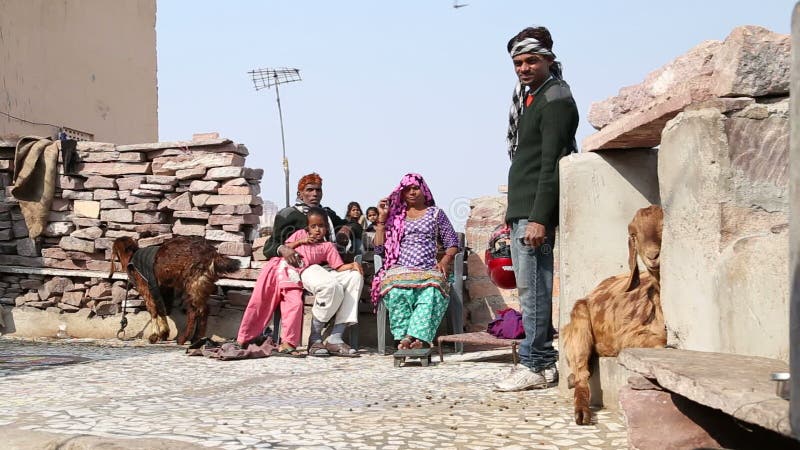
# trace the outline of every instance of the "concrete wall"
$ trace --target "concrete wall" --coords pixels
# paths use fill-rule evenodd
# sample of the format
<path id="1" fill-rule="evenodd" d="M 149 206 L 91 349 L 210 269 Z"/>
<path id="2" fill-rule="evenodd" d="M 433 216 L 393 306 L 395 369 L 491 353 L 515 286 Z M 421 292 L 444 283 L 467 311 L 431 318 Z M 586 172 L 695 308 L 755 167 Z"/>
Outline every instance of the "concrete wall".
<path id="1" fill-rule="evenodd" d="M 560 216 L 559 239 L 561 288 L 559 298 L 560 328 L 569 322 L 569 316 L 575 301 L 585 296 L 603 279 L 627 271 L 627 226 L 638 209 L 653 204 L 660 204 L 657 173 L 658 151 L 651 149 L 609 150 L 570 155 L 560 162 Z M 562 351 L 560 356 L 561 390 L 566 393 L 566 381 L 569 371 Z M 603 390 L 616 397 L 616 390 L 611 388 Z M 592 380 L 593 386 L 600 386 L 603 380 Z M 600 399 L 594 399 L 595 404 L 601 403 Z M 616 401 L 607 406 L 616 407 Z"/>
<path id="2" fill-rule="evenodd" d="M 661 260 L 662 268 L 662 302 L 669 333 L 669 342 L 681 348 L 788 359 L 788 289 L 786 285 L 788 262 L 788 100 L 773 100 L 725 115 L 715 108 L 684 112 L 668 123 L 663 133 L 658 162 L 661 198 L 665 214 Z"/>
<path id="3" fill-rule="evenodd" d="M 0 81 L 3 87 L 0 103 L 0 111 L 31 121 L 69 127 L 93 134 L 96 141 L 121 143 L 154 142 L 158 141 L 156 58 L 156 0 L 109 1 L 105 0 L 3 0 L 0 4 Z M 0 134 L 53 136 L 55 127 L 27 124 L 0 114 Z"/>

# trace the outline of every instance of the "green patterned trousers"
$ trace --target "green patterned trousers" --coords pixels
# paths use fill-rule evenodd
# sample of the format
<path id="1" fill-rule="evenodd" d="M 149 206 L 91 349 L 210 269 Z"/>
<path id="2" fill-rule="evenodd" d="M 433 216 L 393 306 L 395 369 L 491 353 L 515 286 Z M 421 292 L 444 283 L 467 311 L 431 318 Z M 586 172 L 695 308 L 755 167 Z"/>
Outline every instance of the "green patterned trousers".
<path id="1" fill-rule="evenodd" d="M 386 293 L 383 299 L 388 312 L 391 333 L 396 340 L 400 340 L 408 335 L 428 343 L 432 343 L 442 318 L 447 308 L 449 301 L 438 288 L 430 286 L 423 288 L 408 289 L 402 288 L 395 288 Z"/>

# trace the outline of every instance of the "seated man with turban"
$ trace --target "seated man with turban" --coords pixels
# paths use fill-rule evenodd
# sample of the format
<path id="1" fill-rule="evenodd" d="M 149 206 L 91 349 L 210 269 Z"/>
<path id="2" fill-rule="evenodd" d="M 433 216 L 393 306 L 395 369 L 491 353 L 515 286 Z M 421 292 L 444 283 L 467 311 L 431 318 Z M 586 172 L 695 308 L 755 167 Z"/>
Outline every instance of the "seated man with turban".
<path id="1" fill-rule="evenodd" d="M 308 275 L 303 278 L 304 288 L 316 296 L 312 311 L 312 322 L 308 353 L 312 356 L 325 356 L 329 355 L 352 356 L 357 352 L 349 347 L 342 339 L 346 327 L 357 323 L 358 302 L 363 284 L 363 273 L 360 269 L 346 272 L 326 271 L 315 271 L 313 276 Z M 282 257 L 292 266 L 299 267 L 303 264 L 301 255 L 284 243 L 295 231 L 304 229 L 308 226 L 307 214 L 310 207 L 319 207 L 323 194 L 321 177 L 315 172 L 302 177 L 298 184 L 297 203 L 278 212 L 275 218 L 272 234 L 264 246 L 264 253 L 267 258 Z M 255 338 L 267 324 L 253 322 L 248 312 L 257 308 L 248 305 L 240 329 L 240 337 Z M 334 230 L 343 227 L 346 223 L 331 208 L 323 207 L 330 221 L 328 241 L 334 242 Z M 328 322 L 332 322 L 331 332 L 324 344 L 322 338 L 323 329 Z"/>

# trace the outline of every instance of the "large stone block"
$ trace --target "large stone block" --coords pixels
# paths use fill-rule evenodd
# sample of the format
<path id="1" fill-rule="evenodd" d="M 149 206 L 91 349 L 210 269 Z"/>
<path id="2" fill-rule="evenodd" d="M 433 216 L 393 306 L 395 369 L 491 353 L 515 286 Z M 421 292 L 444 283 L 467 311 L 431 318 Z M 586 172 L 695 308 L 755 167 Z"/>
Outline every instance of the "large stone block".
<path id="1" fill-rule="evenodd" d="M 117 187 L 114 178 L 109 177 L 99 176 L 94 175 L 87 178 L 84 183 L 84 187 L 87 189 L 95 189 L 99 188 L 110 189 L 114 189 Z"/>
<path id="2" fill-rule="evenodd" d="M 216 193 L 219 187 L 219 182 L 215 181 L 193 180 L 189 186 L 189 191 L 194 193 L 195 192 L 209 192 Z"/>
<path id="3" fill-rule="evenodd" d="M 688 81 L 697 79 L 703 81 L 711 76 L 713 72 L 713 56 L 723 44 L 719 41 L 714 40 L 702 42 L 686 53 L 647 75 L 641 83 L 621 88 L 617 95 L 604 100 L 592 103 L 588 115 L 588 121 L 596 129 L 600 130 L 626 114 L 647 108 L 658 98 L 677 91 L 680 84 Z M 694 84 L 704 84 L 695 80 Z"/>
<path id="4" fill-rule="evenodd" d="M 107 162 L 105 163 L 82 163 L 78 164 L 76 169 L 78 173 L 86 175 L 119 176 L 133 174 L 146 174 L 150 172 L 151 162 L 132 163 L 118 162 Z"/>
<path id="5" fill-rule="evenodd" d="M 671 344 L 687 349 L 737 353 L 788 360 L 789 347 L 788 332 L 788 256 L 785 250 L 788 246 L 788 101 L 769 104 L 756 104 L 727 116 L 714 109 L 685 112 L 679 115 L 665 127 L 659 158 L 659 176 L 665 215 L 661 258 L 662 270 L 662 302 Z"/>
<path id="6" fill-rule="evenodd" d="M 105 210 L 101 211 L 100 216 L 100 220 L 107 222 L 112 222 L 129 223 L 133 221 L 133 214 L 131 211 L 124 209 L 117 209 L 113 210 Z"/>
<path id="7" fill-rule="evenodd" d="M 788 366 L 785 362 L 768 358 L 731 354 L 668 349 L 623 349 L 618 358 L 619 363 L 634 372 L 654 381 L 663 388 L 705 406 L 719 410 L 736 418 L 788 436 L 791 432 L 788 421 L 788 401 L 776 395 L 775 382 L 770 379 L 771 373 L 787 371 Z M 786 448 L 766 445 L 762 448 Z"/>
<path id="8" fill-rule="evenodd" d="M 145 176 L 123 176 L 125 177 L 117 178 L 116 181 L 117 185 L 120 190 L 127 190 L 129 191 L 138 188 L 141 183 L 145 180 Z"/>
<path id="9" fill-rule="evenodd" d="M 252 249 L 251 244 L 242 242 L 222 242 L 217 246 L 218 252 L 224 255 L 239 256 L 248 256 L 252 254 Z"/>
<path id="10" fill-rule="evenodd" d="M 250 195 L 209 195 L 203 205 L 255 205 L 262 203 L 261 197 Z"/>
<path id="11" fill-rule="evenodd" d="M 79 251 L 80 252 L 90 253 L 94 252 L 94 242 L 92 241 L 80 239 L 69 236 L 63 236 L 59 242 L 59 247 L 65 250 Z"/>
<path id="12" fill-rule="evenodd" d="M 697 448 L 718 448 L 719 444 L 710 434 L 680 410 L 686 408 L 686 400 L 668 392 L 660 390 L 639 390 L 623 387 L 620 396 L 620 400 L 626 421 L 629 445 L 631 449 L 642 450 L 682 449 Z"/>
<path id="13" fill-rule="evenodd" d="M 204 179 L 209 180 L 224 180 L 234 178 L 242 177 L 245 173 L 245 168 L 241 167 L 214 167 L 216 168 L 209 169 Z"/>
<path id="14" fill-rule="evenodd" d="M 642 84 L 623 88 L 618 96 L 593 104 L 588 118 L 594 127 L 602 131 L 585 138 L 582 147 L 584 151 L 611 148 L 629 148 L 658 145 L 661 132 L 666 122 L 690 105 L 721 97 L 755 97 L 788 95 L 790 64 L 790 44 L 788 35 L 778 34 L 757 26 L 742 26 L 734 29 L 724 42 L 711 41 L 703 43 L 648 76 Z"/>
<path id="15" fill-rule="evenodd" d="M 193 152 L 190 154 L 183 154 L 175 156 L 161 157 L 157 157 L 153 159 L 152 173 L 156 175 L 173 175 L 179 170 L 198 168 L 212 168 L 230 166 L 242 167 L 245 160 L 242 156 L 230 153 L 215 153 Z"/>
<path id="16" fill-rule="evenodd" d="M 72 279 L 61 277 L 53 277 L 53 278 L 44 283 L 38 290 L 38 297 L 42 300 L 46 300 L 56 295 L 66 292 L 73 284 Z"/>
<path id="17" fill-rule="evenodd" d="M 229 232 L 222 230 L 208 229 L 205 233 L 205 238 L 208 240 L 226 242 L 245 242 L 244 234 L 240 232 Z"/>

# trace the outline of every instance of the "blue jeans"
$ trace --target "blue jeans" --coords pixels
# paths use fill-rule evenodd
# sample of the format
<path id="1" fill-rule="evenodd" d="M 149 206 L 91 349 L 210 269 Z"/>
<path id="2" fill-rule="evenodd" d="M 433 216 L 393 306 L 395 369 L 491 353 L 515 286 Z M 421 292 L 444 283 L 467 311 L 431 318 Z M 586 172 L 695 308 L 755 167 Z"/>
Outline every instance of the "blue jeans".
<path id="1" fill-rule="evenodd" d="M 552 323 L 552 295 L 554 258 L 552 248 L 555 236 L 554 229 L 547 230 L 545 243 L 537 248 L 524 245 L 519 240 L 524 237 L 527 220 L 521 219 L 512 223 L 511 238 L 511 254 L 521 308 L 525 337 L 519 348 L 520 363 L 536 372 L 557 364 L 558 352 L 553 348 L 554 330 Z"/>

